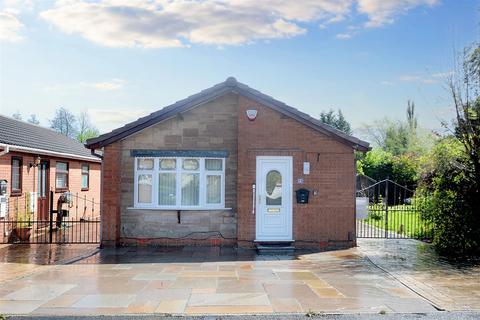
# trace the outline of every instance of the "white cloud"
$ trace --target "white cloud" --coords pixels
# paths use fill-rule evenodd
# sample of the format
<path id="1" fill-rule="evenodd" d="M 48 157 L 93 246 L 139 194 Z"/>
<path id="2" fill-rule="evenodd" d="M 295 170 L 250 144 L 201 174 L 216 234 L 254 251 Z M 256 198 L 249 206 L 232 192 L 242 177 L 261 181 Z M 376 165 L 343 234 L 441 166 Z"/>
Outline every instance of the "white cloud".
<path id="1" fill-rule="evenodd" d="M 24 26 L 16 16 L 14 13 L 8 11 L 0 12 L 0 40 L 11 42 L 17 42 L 23 39 L 20 33 L 21 30 Z"/>
<path id="2" fill-rule="evenodd" d="M 358 0 L 357 10 L 361 13 L 368 15 L 369 19 L 365 26 L 368 27 L 378 27 L 387 24 L 393 23 L 398 15 L 402 14 L 409 10 L 422 5 L 432 6 L 438 3 L 440 0 Z"/>
<path id="3" fill-rule="evenodd" d="M 195 1 L 137 0 L 127 1 L 101 0 L 96 2 L 78 1 L 57 1 L 53 8 L 41 12 L 40 16 L 66 33 L 77 34 L 95 43 L 110 47 L 141 47 L 148 48 L 185 46 L 192 43 L 220 45 L 238 45 L 263 40 L 294 37 L 305 33 L 306 29 L 301 24 L 311 22 L 340 20 L 350 11 L 352 0 L 316 0 L 294 1 L 270 0 L 261 1 L 251 0 L 231 0 L 223 1 L 215 0 Z"/>
<path id="4" fill-rule="evenodd" d="M 20 14 L 22 12 L 30 12 L 34 10 L 35 4 L 33 0 L 2 0 L 0 6 L 2 10 L 16 14 Z"/>
<path id="5" fill-rule="evenodd" d="M 341 34 L 337 34 L 336 37 L 337 39 L 346 40 L 347 40 L 352 38 L 352 34 L 348 33 L 339 33 Z"/>
<path id="6" fill-rule="evenodd" d="M 400 15 L 415 7 L 435 5 L 439 0 L 307 0 L 297 1 L 275 0 L 199 0 L 195 1 L 177 0 L 57 0 L 52 8 L 40 12 L 41 17 L 64 32 L 71 34 L 77 34 L 88 40 L 103 46 L 112 47 L 134 47 L 153 48 L 190 46 L 192 44 L 205 44 L 220 47 L 227 45 L 238 45 L 268 40 L 294 37 L 305 33 L 311 24 L 324 28 L 333 23 L 337 23 L 351 17 L 354 11 L 369 17 L 364 27 L 377 27 L 391 23 Z M 340 39 L 348 39 L 356 34 L 351 32 L 341 32 L 336 37 Z"/>
<path id="7" fill-rule="evenodd" d="M 108 132 L 114 129 L 118 128 L 139 118 L 149 114 L 154 111 L 150 109 L 124 108 L 88 108 L 87 111 L 90 117 L 99 130 L 103 133 Z"/>
<path id="8" fill-rule="evenodd" d="M 385 81 L 381 81 L 380 84 L 384 86 L 393 86 L 396 84 L 390 81 L 384 80 Z"/>
<path id="9" fill-rule="evenodd" d="M 417 75 L 403 75 L 399 77 L 400 82 L 401 81 L 408 82 L 415 82 L 425 84 L 435 84 L 439 83 L 439 80 L 431 77 L 425 77 Z"/>
<path id="10" fill-rule="evenodd" d="M 126 81 L 122 79 L 119 79 L 115 78 L 110 81 L 91 83 L 80 83 L 84 86 L 91 87 L 100 90 L 105 91 L 118 90 L 122 89 Z"/>
<path id="11" fill-rule="evenodd" d="M 434 78 L 446 79 L 447 78 L 454 75 L 454 72 L 452 71 L 449 71 L 445 72 L 440 72 L 432 74 L 431 76 Z"/>
<path id="12" fill-rule="evenodd" d="M 50 92 L 54 92 L 75 90 L 79 88 L 85 88 L 94 89 L 102 91 L 109 91 L 118 90 L 122 89 L 127 82 L 126 80 L 117 78 L 115 78 L 109 81 L 91 82 L 69 83 L 50 84 L 43 87 L 44 90 Z"/>

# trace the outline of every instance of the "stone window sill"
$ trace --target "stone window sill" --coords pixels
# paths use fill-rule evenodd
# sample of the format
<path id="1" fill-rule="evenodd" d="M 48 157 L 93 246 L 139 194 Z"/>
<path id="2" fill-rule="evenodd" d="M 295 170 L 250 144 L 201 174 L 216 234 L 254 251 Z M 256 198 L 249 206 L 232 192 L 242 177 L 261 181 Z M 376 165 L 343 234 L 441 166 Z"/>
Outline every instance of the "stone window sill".
<path id="1" fill-rule="evenodd" d="M 139 210 L 158 211 L 228 211 L 233 209 L 231 208 L 150 208 L 132 207 L 128 207 L 125 209 L 130 210 Z"/>

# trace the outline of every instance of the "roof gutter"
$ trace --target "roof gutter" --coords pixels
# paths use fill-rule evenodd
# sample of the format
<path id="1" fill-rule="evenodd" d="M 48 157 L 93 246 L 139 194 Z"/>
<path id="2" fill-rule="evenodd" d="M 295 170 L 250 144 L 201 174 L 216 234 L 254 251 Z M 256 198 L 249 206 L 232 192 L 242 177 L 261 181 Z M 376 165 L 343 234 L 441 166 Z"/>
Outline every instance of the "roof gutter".
<path id="1" fill-rule="evenodd" d="M 4 148 L 5 149 L 1 152 L 0 153 L 0 157 L 9 153 L 10 151 L 10 146 L 8 145 L 0 144 L 0 146 Z"/>
<path id="2" fill-rule="evenodd" d="M 2 146 L 6 149 L 0 153 L 1 156 L 11 151 L 18 151 L 22 152 L 39 154 L 64 158 L 69 158 L 73 159 L 80 160 L 95 162 L 101 162 L 101 159 L 94 157 L 83 156 L 67 153 L 58 152 L 45 150 L 41 149 L 27 147 L 14 145 L 0 144 Z"/>
<path id="3" fill-rule="evenodd" d="M 97 154 L 95 151 L 95 149 L 91 149 L 91 154 L 96 157 L 101 158 L 99 159 L 103 160 L 103 155 Z"/>

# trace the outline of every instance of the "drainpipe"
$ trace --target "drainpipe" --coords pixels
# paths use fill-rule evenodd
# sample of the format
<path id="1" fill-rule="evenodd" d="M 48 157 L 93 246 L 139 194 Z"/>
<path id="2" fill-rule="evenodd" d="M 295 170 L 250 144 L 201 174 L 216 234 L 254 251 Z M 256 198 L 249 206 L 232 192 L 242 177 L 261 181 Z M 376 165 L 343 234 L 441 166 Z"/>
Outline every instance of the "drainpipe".
<path id="1" fill-rule="evenodd" d="M 0 147 L 3 147 L 4 149 L 4 150 L 0 152 L 0 157 L 9 153 L 10 149 L 10 146 L 5 144 L 0 144 Z"/>

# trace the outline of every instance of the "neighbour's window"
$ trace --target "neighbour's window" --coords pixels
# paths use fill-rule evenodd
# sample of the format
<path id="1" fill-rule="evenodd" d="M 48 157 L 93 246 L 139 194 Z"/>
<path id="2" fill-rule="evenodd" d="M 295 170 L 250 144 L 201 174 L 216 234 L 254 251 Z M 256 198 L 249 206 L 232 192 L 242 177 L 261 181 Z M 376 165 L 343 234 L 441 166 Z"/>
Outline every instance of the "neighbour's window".
<path id="1" fill-rule="evenodd" d="M 81 169 L 81 187 L 83 191 L 87 191 L 89 188 L 89 165 L 87 164 L 82 164 Z"/>
<path id="2" fill-rule="evenodd" d="M 68 163 L 64 162 L 56 162 L 56 176 L 55 180 L 56 184 L 56 189 L 59 190 L 63 190 L 68 189 L 68 177 L 69 173 L 68 168 Z"/>
<path id="3" fill-rule="evenodd" d="M 174 208 L 179 209 L 184 208 L 188 209 L 209 208 L 224 208 L 224 183 L 225 176 L 224 159 L 200 158 L 186 157 L 184 158 L 136 158 L 135 165 L 135 206 L 141 207 L 165 209 Z"/>
<path id="4" fill-rule="evenodd" d="M 13 195 L 22 193 L 22 158 L 18 157 L 12 157 L 11 160 L 11 194 Z"/>

